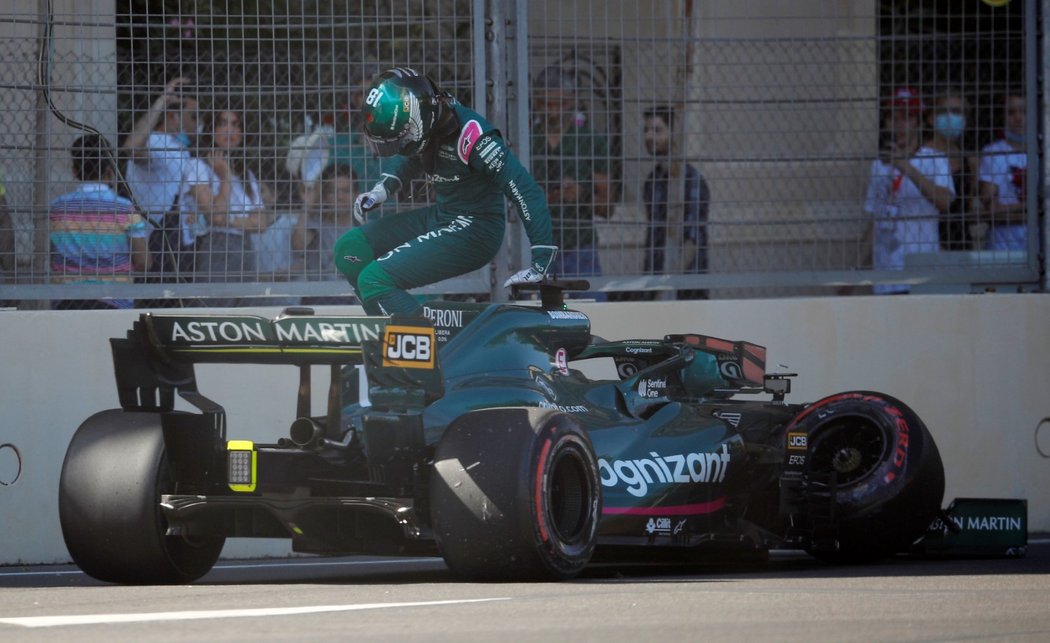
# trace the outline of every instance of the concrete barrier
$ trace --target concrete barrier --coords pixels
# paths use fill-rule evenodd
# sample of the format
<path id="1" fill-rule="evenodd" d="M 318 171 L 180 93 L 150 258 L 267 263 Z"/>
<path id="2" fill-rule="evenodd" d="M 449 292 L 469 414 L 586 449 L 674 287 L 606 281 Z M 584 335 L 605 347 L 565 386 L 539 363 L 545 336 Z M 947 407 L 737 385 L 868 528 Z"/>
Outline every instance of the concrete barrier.
<path id="1" fill-rule="evenodd" d="M 730 339 L 746 339 L 769 347 L 767 370 L 798 372 L 789 401 L 810 401 L 843 390 L 866 389 L 887 392 L 910 404 L 926 422 L 937 441 L 947 469 L 947 497 L 1021 497 L 1029 500 L 1029 530 L 1050 532 L 1050 316 L 1050 297 L 1039 295 L 925 296 L 587 304 L 573 306 L 591 315 L 593 333 L 608 339 L 659 337 L 667 333 L 698 332 Z M 58 482 L 66 446 L 79 423 L 97 410 L 118 407 L 107 338 L 123 335 L 136 317 L 136 311 L 45 312 L 15 311 L 0 314 L 0 565 L 68 562 L 57 513 Z M 269 442 L 284 434 L 294 417 L 297 374 L 292 367 L 198 366 L 199 390 L 228 409 L 230 436 Z M 288 541 L 231 539 L 223 553 L 226 558 L 288 554 Z M 314 409 L 324 409 L 324 388 L 316 385 Z M 278 308 L 256 308 L 249 312 L 273 317 Z M 316 369 L 315 383 L 327 382 L 327 369 Z"/>

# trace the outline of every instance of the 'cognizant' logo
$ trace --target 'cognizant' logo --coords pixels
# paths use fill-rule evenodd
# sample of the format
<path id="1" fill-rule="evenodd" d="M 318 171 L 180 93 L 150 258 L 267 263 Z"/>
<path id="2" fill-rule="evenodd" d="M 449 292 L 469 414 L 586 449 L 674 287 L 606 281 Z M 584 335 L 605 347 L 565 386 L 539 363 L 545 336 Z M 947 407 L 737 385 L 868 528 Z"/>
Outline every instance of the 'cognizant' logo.
<path id="1" fill-rule="evenodd" d="M 627 486 L 627 492 L 636 497 L 646 496 L 650 485 L 689 483 L 715 483 L 722 482 L 726 475 L 730 461 L 730 456 L 727 445 L 723 444 L 720 452 L 678 454 L 661 457 L 657 452 L 650 452 L 651 458 L 643 459 L 609 461 L 599 458 L 598 463 L 602 486 L 613 487 L 622 482 Z"/>

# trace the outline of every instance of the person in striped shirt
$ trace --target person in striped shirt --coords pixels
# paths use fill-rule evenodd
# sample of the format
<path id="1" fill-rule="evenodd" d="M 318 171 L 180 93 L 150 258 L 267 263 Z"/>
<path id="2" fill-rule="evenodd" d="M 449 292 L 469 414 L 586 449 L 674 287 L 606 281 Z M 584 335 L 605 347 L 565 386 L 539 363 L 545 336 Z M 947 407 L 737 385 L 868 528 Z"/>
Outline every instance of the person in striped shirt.
<path id="1" fill-rule="evenodd" d="M 70 148 L 73 175 L 81 184 L 73 191 L 57 198 L 50 205 L 50 234 L 52 275 L 56 281 L 66 283 L 111 283 L 132 281 L 132 271 L 144 271 L 149 263 L 148 237 L 150 227 L 137 212 L 131 201 L 118 195 L 112 187 L 115 166 L 112 148 L 105 138 L 95 133 L 79 137 Z M 132 308 L 133 302 L 128 299 L 105 297 L 100 299 L 69 299 L 55 302 L 54 307 L 60 309 L 87 309 Z"/>

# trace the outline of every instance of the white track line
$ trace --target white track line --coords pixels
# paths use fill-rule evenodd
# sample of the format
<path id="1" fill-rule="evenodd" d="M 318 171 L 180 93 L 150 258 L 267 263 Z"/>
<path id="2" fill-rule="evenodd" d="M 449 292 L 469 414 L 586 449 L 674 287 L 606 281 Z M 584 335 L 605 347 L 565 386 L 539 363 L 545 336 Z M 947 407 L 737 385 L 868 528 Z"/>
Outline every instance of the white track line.
<path id="1" fill-rule="evenodd" d="M 16 625 L 28 628 L 54 627 L 78 625 L 151 622 L 277 616 L 281 616 L 403 607 L 412 607 L 462 604 L 509 600 L 509 597 L 493 598 L 391 603 L 376 603 L 349 605 L 329 605 L 277 608 L 163 612 L 150 613 L 65 615 L 11 618 L 0 618 L 0 624 Z"/>

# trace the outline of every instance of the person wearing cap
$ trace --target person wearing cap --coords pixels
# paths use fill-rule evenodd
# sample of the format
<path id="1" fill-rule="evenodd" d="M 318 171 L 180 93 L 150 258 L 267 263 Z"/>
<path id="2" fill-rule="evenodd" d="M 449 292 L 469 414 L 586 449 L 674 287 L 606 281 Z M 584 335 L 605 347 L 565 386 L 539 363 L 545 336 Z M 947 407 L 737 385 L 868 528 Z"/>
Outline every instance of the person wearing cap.
<path id="1" fill-rule="evenodd" d="M 950 165 L 945 154 L 922 144 L 922 118 L 924 107 L 920 95 L 909 87 L 896 90 L 887 102 L 886 125 L 888 138 L 877 159 L 872 162 L 864 210 L 873 217 L 873 225 L 865 237 L 872 250 L 875 270 L 902 270 L 907 254 L 939 251 L 939 222 L 942 214 L 948 212 L 955 197 Z M 907 293 L 910 288 L 905 284 L 882 283 L 874 286 L 874 293 L 881 294 Z"/>
<path id="2" fill-rule="evenodd" d="M 430 78 L 410 68 L 400 67 L 385 71 L 371 83 L 363 109 L 365 136 L 380 157 L 391 158 L 380 181 L 354 201 L 354 217 L 359 225 L 342 236 L 336 244 L 334 257 L 337 269 L 344 274 L 369 314 L 417 314 L 422 305 L 406 290 L 451 278 L 489 265 L 502 245 L 505 228 L 504 197 L 515 206 L 531 243 L 531 265 L 508 278 L 504 285 L 542 282 L 558 249 L 552 242 L 550 213 L 542 191 L 505 143 L 499 131 L 476 112 L 458 103 L 450 94 L 440 91 Z M 365 215 L 416 178 L 426 176 L 437 196 L 433 205 L 365 222 Z"/>
<path id="3" fill-rule="evenodd" d="M 990 227 L 986 243 L 986 250 L 1027 250 L 1026 183 L 1027 156 L 1025 142 L 1026 110 L 1024 91 L 1009 91 L 1002 98 L 1003 120 L 1003 138 L 986 146 L 982 151 L 979 169 L 980 196 L 985 208 L 983 215 Z"/>

